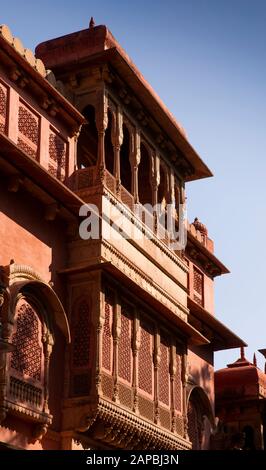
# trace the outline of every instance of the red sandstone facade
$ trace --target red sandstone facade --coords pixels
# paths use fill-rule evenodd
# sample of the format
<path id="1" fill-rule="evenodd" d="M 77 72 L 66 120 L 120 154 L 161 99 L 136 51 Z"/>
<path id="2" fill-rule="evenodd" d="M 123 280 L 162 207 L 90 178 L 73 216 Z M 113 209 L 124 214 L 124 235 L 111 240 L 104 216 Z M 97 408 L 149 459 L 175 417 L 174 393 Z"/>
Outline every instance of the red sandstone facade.
<path id="1" fill-rule="evenodd" d="M 24 449 L 191 449 L 209 449 L 211 432 L 215 429 L 213 355 L 216 350 L 244 346 L 243 342 L 214 317 L 213 278 L 228 272 L 213 252 L 213 243 L 203 225 L 197 219 L 189 226 L 186 250 L 180 251 L 171 250 L 168 234 L 159 237 L 161 228 L 153 213 L 145 214 L 153 224 L 148 238 L 146 223 L 132 212 L 134 204 L 175 204 L 178 223 L 178 206 L 185 201 L 185 183 L 212 175 L 188 141 L 184 132 L 105 26 L 95 26 L 91 21 L 90 28 L 38 45 L 35 56 L 3 25 L 0 29 L 0 175 L 1 304 L 2 342 L 13 343 L 13 353 L 0 352 L 0 443 Z M 99 239 L 82 240 L 79 235 L 79 209 L 85 203 L 95 203 L 101 215 Z M 105 213 L 120 207 L 127 229 L 133 228 L 143 236 L 132 239 L 104 236 Z"/>

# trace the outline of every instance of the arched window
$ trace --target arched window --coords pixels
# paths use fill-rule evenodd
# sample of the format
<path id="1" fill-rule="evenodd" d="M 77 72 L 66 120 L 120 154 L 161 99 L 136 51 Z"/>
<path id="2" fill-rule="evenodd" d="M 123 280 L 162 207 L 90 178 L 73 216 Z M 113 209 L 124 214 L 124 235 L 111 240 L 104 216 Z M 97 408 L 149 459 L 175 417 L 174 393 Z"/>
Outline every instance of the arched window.
<path id="1" fill-rule="evenodd" d="M 200 450 L 200 431 L 201 433 L 200 424 L 200 419 L 198 407 L 193 399 L 189 399 L 187 414 L 188 418 L 188 434 L 189 438 L 192 443 L 192 449 L 195 450 Z"/>
<path id="2" fill-rule="evenodd" d="M 21 295 L 15 307 L 14 328 L 11 341 L 15 348 L 9 359 L 9 368 L 10 372 L 9 379 L 9 396 L 15 402 L 23 404 L 26 407 L 34 408 L 40 412 L 48 412 L 48 396 L 47 379 L 49 371 L 49 349 L 47 349 L 48 343 L 53 344 L 45 310 L 43 305 L 35 298 L 30 295 Z"/>
<path id="3" fill-rule="evenodd" d="M 151 175 L 151 158 L 146 146 L 141 142 L 140 153 L 141 155 L 138 170 L 138 182 L 139 202 L 144 205 L 145 204 L 152 204 L 152 198 Z"/>
<path id="4" fill-rule="evenodd" d="M 109 108 L 108 111 L 108 124 L 107 128 L 105 132 L 105 159 L 106 169 L 112 174 L 114 174 L 114 153 L 112 141 L 113 124 L 114 126 L 112 113 Z"/>
<path id="5" fill-rule="evenodd" d="M 131 183 L 131 175 L 130 152 L 130 133 L 127 126 L 123 123 L 123 142 L 120 149 L 120 173 L 121 183 L 127 191 L 131 193 L 132 192 Z"/>
<path id="6" fill-rule="evenodd" d="M 190 392 L 187 410 L 188 426 L 188 432 L 189 438 L 192 443 L 192 450 L 199 450 L 209 448 L 210 431 L 213 426 L 214 429 L 215 423 L 214 416 L 212 407 L 209 399 L 207 394 L 202 388 L 198 386 L 194 386 Z"/>
<path id="7" fill-rule="evenodd" d="M 77 163 L 78 169 L 87 168 L 85 167 L 95 166 L 97 161 L 98 143 L 98 134 L 95 121 L 95 108 L 91 105 L 87 105 L 83 111 L 83 114 L 86 120 L 86 122 L 82 127 L 78 140 L 77 149 Z"/>

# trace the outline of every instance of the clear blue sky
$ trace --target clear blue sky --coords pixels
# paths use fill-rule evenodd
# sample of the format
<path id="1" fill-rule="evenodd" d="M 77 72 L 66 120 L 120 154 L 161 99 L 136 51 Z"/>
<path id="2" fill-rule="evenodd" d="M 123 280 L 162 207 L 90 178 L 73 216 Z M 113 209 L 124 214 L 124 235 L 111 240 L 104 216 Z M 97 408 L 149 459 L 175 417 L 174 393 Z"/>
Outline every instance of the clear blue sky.
<path id="1" fill-rule="evenodd" d="M 9 25 L 13 33 L 22 39 L 26 47 L 34 48 L 40 41 L 86 28 L 92 14 L 97 24 L 106 24 L 172 112 L 185 128 L 192 144 L 213 171 L 214 178 L 191 183 L 187 187 L 189 217 L 192 221 L 196 215 L 208 226 L 210 236 L 214 238 L 217 256 L 229 267 L 231 273 L 216 281 L 216 313 L 218 318 L 249 343 L 247 355 L 251 359 L 255 350 L 266 346 L 266 257 L 263 236 L 266 232 L 265 202 L 266 198 L 266 52 L 266 0 L 147 0 L 143 1 L 79 0 L 74 1 L 62 0 L 28 1 L 12 0 L 1 5 L 1 22 Z M 238 357 L 238 351 L 232 350 L 216 354 L 216 367 L 221 367 Z M 261 367 L 263 363 L 258 352 L 257 356 Z"/>

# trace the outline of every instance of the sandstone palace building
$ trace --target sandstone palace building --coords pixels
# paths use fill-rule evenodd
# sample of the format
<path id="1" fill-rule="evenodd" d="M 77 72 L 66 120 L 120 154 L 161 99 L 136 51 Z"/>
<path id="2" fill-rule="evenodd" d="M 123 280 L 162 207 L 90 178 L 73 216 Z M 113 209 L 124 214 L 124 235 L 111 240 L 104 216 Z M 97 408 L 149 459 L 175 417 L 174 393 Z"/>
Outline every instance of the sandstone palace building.
<path id="1" fill-rule="evenodd" d="M 90 28 L 39 44 L 34 55 L 4 24 L 0 28 L 0 290 L 1 338 L 0 343 L 0 446 L 18 449 L 208 449 L 215 425 L 213 360 L 215 351 L 244 346 L 243 342 L 214 316 L 214 278 L 229 272 L 214 253 L 214 246 L 205 226 L 197 219 L 187 226 L 187 241 L 185 249 L 174 249 L 154 212 L 144 209 L 140 218 L 133 210 L 136 204 L 171 205 L 176 208 L 175 220 L 179 222 L 179 205 L 185 202 L 185 186 L 198 179 L 210 177 L 211 173 L 189 142 L 185 133 L 106 27 L 96 26 L 91 19 Z M 84 239 L 80 237 L 80 208 L 86 203 L 94 204 L 99 212 L 99 237 Z M 106 213 L 114 214 L 116 209 L 121 212 L 128 233 L 133 227 L 138 237 L 105 236 Z M 119 232 L 113 224 L 109 230 Z"/>

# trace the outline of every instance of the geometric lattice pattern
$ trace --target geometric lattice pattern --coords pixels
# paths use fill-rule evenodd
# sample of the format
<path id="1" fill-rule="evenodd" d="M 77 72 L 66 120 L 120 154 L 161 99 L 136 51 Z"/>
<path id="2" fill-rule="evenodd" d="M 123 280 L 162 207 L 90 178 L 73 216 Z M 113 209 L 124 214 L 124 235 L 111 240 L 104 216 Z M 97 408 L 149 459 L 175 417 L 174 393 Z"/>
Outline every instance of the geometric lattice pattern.
<path id="1" fill-rule="evenodd" d="M 7 88 L 5 87 L 0 83 L 0 132 L 5 132 L 6 126 L 7 105 Z"/>
<path id="2" fill-rule="evenodd" d="M 132 329 L 132 318 L 123 306 L 121 314 L 121 332 L 118 349 L 119 350 L 118 359 L 118 374 L 120 378 L 130 383 L 131 383 L 132 367 L 132 349 L 131 345 Z"/>
<path id="3" fill-rule="evenodd" d="M 192 449 L 195 450 L 199 450 L 200 445 L 199 444 L 199 436 L 198 421 L 198 417 L 197 410 L 194 404 L 191 400 L 189 400 L 188 407 L 187 415 L 188 419 L 188 434 L 189 438 L 192 443 Z"/>
<path id="4" fill-rule="evenodd" d="M 153 337 L 151 332 L 147 327 L 141 326 L 140 331 L 140 345 L 138 359 L 138 384 L 140 389 L 151 395 L 152 395 L 153 391 Z"/>
<path id="5" fill-rule="evenodd" d="M 15 349 L 11 357 L 11 367 L 22 375 L 26 375 L 37 381 L 41 381 L 42 348 L 39 343 L 41 323 L 37 314 L 31 305 L 24 300 L 18 309 L 16 323 L 16 331 L 13 336 L 12 342 L 15 347 Z"/>
<path id="6" fill-rule="evenodd" d="M 65 179 L 66 171 L 67 150 L 67 146 L 65 141 L 57 134 L 50 130 L 49 139 L 49 164 L 48 169 L 49 173 L 57 178 L 62 181 Z"/>
<path id="7" fill-rule="evenodd" d="M 169 406 L 169 396 L 170 388 L 169 383 L 170 379 L 169 372 L 169 347 L 166 340 L 161 339 L 160 347 L 161 359 L 160 357 L 159 376 L 159 400 L 165 405 Z"/>
<path id="8" fill-rule="evenodd" d="M 19 132 L 17 145 L 28 154 L 34 158 L 36 158 L 37 154 L 39 139 L 39 118 L 34 114 L 24 105 L 21 102 L 19 106 L 18 119 L 18 128 Z"/>
<path id="9" fill-rule="evenodd" d="M 182 410 L 182 388 L 181 369 L 181 358 L 179 354 L 176 354 L 176 371 L 174 383 L 175 403 L 175 410 L 181 412 Z"/>
<path id="10" fill-rule="evenodd" d="M 193 283 L 194 295 L 194 299 L 199 305 L 203 305 L 203 274 L 198 270 L 194 267 L 193 274 Z"/>
<path id="11" fill-rule="evenodd" d="M 90 314 L 90 310 L 88 302 L 83 298 L 78 304 L 76 309 L 74 312 L 73 342 L 73 359 L 72 357 L 74 367 L 81 367 L 88 366 L 90 358 L 91 338 Z"/>
<path id="12" fill-rule="evenodd" d="M 103 329 L 102 350 L 102 367 L 111 372 L 112 368 L 112 333 L 113 311 L 113 300 L 111 296 L 106 291 L 105 300 L 105 317 Z"/>

